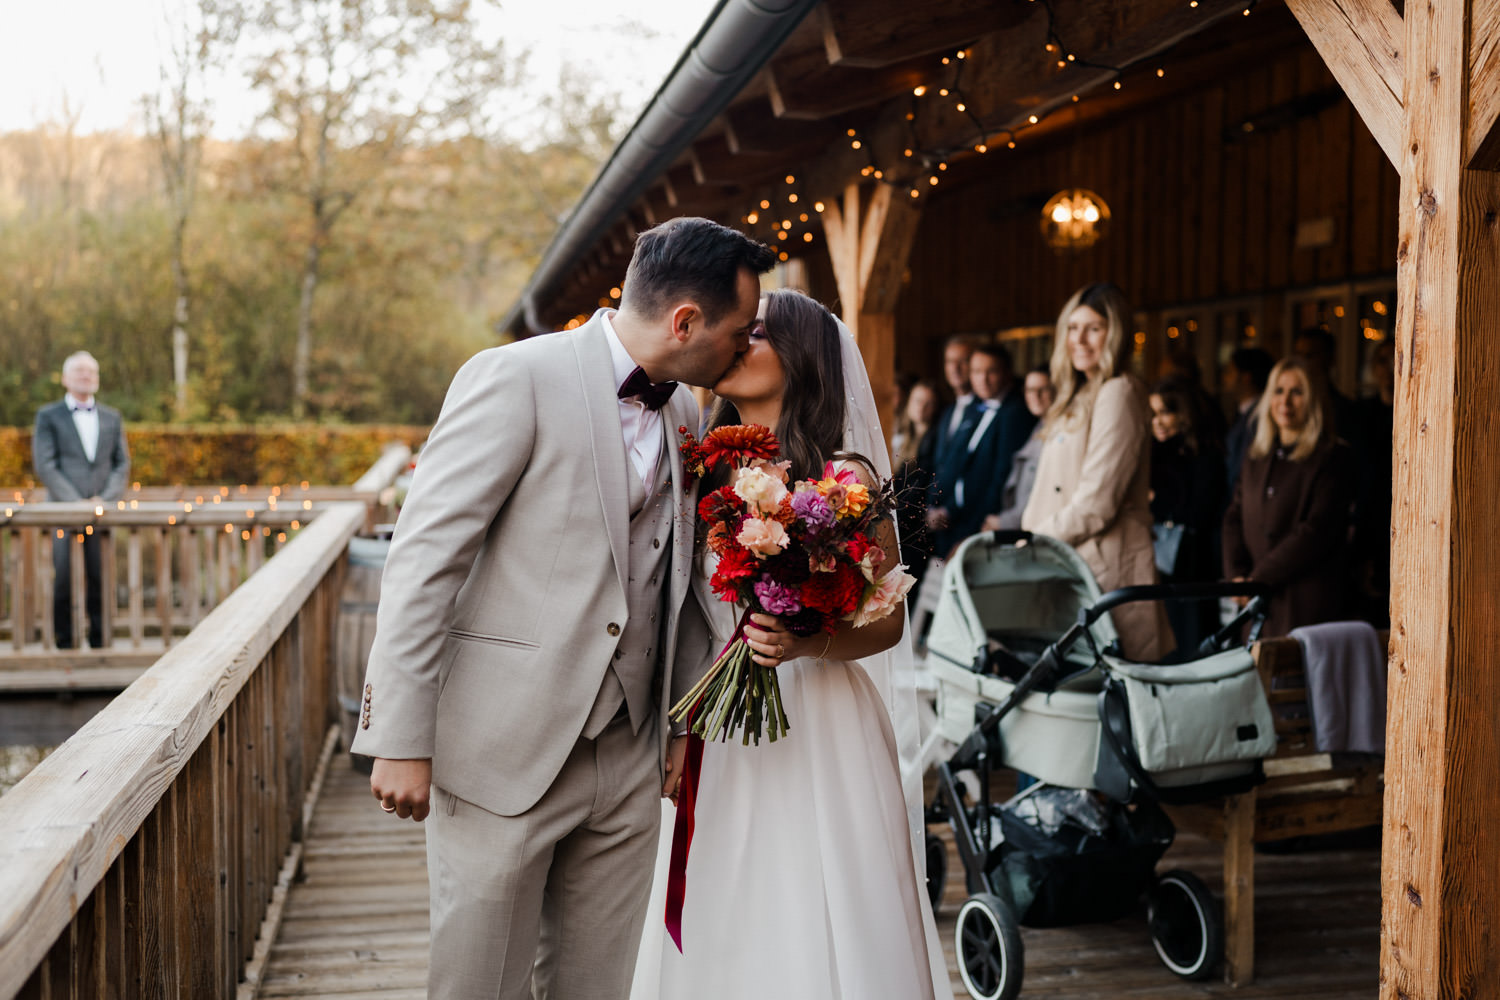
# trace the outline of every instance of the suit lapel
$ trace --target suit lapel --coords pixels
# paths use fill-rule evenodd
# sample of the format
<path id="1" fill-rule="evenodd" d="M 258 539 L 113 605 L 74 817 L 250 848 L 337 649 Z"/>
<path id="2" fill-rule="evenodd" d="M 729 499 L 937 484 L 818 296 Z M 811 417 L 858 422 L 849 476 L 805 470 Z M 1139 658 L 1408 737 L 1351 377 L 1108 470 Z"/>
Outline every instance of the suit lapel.
<path id="1" fill-rule="evenodd" d="M 597 316 L 581 328 L 574 339 L 574 347 L 578 362 L 584 407 L 588 417 L 588 425 L 600 502 L 615 567 L 622 592 L 626 590 L 628 567 L 628 518 L 629 502 L 626 464 L 611 355 L 601 321 Z"/>
<path id="2" fill-rule="evenodd" d="M 107 466 L 110 458 L 113 448 L 113 442 L 118 438 L 119 430 L 113 423 L 113 414 L 96 403 L 96 407 L 98 415 L 98 434 L 93 465 L 98 466 L 102 462 Z"/>
<path id="3" fill-rule="evenodd" d="M 664 454 L 669 462 L 675 515 L 673 538 L 673 570 L 670 583 L 670 609 L 680 609 L 690 578 L 694 536 L 694 513 L 693 494 L 685 487 L 680 444 L 679 426 L 689 426 L 697 421 L 690 419 L 691 406 L 679 400 L 680 392 L 662 412 L 664 437 L 663 446 Z"/>
<path id="4" fill-rule="evenodd" d="M 67 438 L 76 449 L 76 456 L 88 463 L 88 458 L 70 406 L 66 400 L 60 404 L 60 409 L 56 419 L 67 428 L 65 432 Z M 96 446 L 96 457 L 98 451 Z"/>

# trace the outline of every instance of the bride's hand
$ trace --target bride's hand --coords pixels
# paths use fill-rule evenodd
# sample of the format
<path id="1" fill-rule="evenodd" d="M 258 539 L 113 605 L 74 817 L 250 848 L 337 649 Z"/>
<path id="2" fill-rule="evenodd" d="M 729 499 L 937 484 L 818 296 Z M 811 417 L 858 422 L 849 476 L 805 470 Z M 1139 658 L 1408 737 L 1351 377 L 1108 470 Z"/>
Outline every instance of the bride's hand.
<path id="1" fill-rule="evenodd" d="M 761 613 L 755 613 L 750 616 L 751 624 L 747 624 L 744 632 L 747 643 L 753 652 L 752 659 L 760 665 L 775 668 L 783 662 L 806 654 L 806 640 L 789 631 L 778 617 Z"/>

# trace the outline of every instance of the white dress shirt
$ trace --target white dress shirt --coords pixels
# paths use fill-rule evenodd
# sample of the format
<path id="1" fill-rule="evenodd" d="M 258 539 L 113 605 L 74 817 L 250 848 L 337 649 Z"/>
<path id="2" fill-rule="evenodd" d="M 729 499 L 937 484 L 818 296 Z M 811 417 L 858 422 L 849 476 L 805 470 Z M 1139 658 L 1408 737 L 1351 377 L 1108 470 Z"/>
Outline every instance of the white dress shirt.
<path id="1" fill-rule="evenodd" d="M 95 460 L 99 436 L 99 420 L 97 403 L 92 395 L 82 402 L 70 394 L 65 397 L 86 456 L 91 463 Z"/>
<path id="2" fill-rule="evenodd" d="M 618 399 L 619 412 L 626 453 L 649 495 L 655 483 L 656 473 L 662 447 L 662 418 L 660 412 L 652 410 L 636 398 Z M 621 387 L 638 365 L 623 346 L 607 313 L 601 318 L 611 354 L 616 388 Z"/>

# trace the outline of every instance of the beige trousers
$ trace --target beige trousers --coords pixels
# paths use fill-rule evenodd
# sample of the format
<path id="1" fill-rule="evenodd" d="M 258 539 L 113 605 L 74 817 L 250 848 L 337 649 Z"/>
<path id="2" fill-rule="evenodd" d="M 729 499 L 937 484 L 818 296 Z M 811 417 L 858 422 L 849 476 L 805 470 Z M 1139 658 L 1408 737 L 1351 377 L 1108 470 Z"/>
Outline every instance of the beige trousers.
<path id="1" fill-rule="evenodd" d="M 655 726 L 649 723 L 636 735 L 624 719 L 611 723 L 594 741 L 580 738 L 552 787 L 531 810 L 514 817 L 499 816 L 435 787 L 427 834 L 431 904 L 430 1000 L 625 1000 L 628 996 L 652 880 L 660 819 L 660 785 Z"/>

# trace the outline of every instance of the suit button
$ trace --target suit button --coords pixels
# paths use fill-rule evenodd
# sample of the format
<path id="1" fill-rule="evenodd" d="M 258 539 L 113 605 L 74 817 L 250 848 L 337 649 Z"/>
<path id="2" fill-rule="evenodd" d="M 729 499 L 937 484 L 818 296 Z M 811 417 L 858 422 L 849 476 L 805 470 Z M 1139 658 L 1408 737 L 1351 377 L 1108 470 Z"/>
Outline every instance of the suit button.
<path id="1" fill-rule="evenodd" d="M 616 623 L 612 622 L 607 625 L 606 630 L 609 635 L 614 636 L 618 636 L 621 631 L 621 627 Z"/>
<path id="2" fill-rule="evenodd" d="M 661 544 L 660 539 L 653 539 L 653 548 L 658 548 L 659 550 Z"/>
<path id="3" fill-rule="evenodd" d="M 617 649 L 614 653 L 614 659 L 618 661 L 622 659 L 624 654 L 622 650 Z"/>

